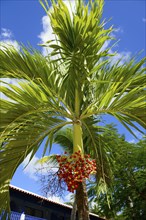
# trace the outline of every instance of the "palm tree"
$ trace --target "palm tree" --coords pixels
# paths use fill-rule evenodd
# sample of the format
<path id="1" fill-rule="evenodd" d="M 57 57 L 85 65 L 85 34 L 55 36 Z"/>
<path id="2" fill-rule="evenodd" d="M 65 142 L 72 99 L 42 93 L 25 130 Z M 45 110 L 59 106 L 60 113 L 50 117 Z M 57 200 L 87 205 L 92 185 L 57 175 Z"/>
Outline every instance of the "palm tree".
<path id="1" fill-rule="evenodd" d="M 81 151 L 84 158 L 84 148 L 82 138 L 83 132 L 86 132 L 90 138 L 96 159 L 98 160 L 98 141 L 96 137 L 97 131 L 94 126 L 96 124 L 98 115 L 109 114 L 115 117 L 132 133 L 131 127 L 139 130 L 138 123 L 141 127 L 145 127 L 145 122 L 146 118 L 144 114 L 145 107 L 144 72 L 144 68 L 145 58 L 136 62 L 134 58 L 121 66 L 119 62 L 112 64 L 110 61 L 110 48 L 103 50 L 103 46 L 106 41 L 111 39 L 110 34 L 113 28 L 105 29 L 104 24 L 101 20 L 103 5 L 103 0 L 99 0 L 89 1 L 87 5 L 81 0 L 76 3 L 76 11 L 70 14 L 68 9 L 62 0 L 52 1 L 51 11 L 46 1 L 41 3 L 47 12 L 50 18 L 53 31 L 55 35 L 55 40 L 46 42 L 46 46 L 53 48 L 53 52 L 45 58 L 38 50 L 22 46 L 19 51 L 12 47 L 8 47 L 2 46 L 0 52 L 0 70 L 1 78 L 11 78 L 19 80 L 17 85 L 1 86 L 1 90 L 9 99 L 1 99 L 1 121 L 0 174 L 0 210 L 9 210 L 9 184 L 11 179 L 17 168 L 30 152 L 32 158 L 45 139 L 44 154 L 53 141 L 53 137 L 58 130 L 69 124 L 73 126 L 73 151 Z M 89 220 L 87 194 L 84 180 L 76 190 L 79 219 Z"/>

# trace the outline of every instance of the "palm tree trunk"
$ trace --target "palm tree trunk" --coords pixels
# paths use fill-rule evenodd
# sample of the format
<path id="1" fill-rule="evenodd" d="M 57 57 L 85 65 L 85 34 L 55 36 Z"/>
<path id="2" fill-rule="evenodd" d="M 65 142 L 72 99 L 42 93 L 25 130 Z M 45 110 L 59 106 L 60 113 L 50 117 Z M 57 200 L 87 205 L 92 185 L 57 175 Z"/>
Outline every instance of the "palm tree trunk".
<path id="1" fill-rule="evenodd" d="M 86 183 L 84 179 L 84 181 L 80 183 L 76 191 L 76 201 L 78 213 L 78 220 L 89 220 L 89 216 L 88 199 L 86 187 Z M 74 140 L 74 152 L 81 151 L 82 156 L 84 156 L 83 148 L 82 137 L 82 129 L 81 124 L 78 120 L 74 125 L 74 131 L 73 129 L 74 135 L 73 134 Z"/>
<path id="2" fill-rule="evenodd" d="M 80 119 L 80 99 L 79 92 L 79 88 L 78 85 L 75 91 L 75 116 L 73 128 L 73 151 L 74 153 L 80 151 L 82 156 L 83 158 L 84 156 L 83 144 L 82 133 L 82 125 Z M 76 191 L 76 199 L 78 214 L 78 220 L 89 220 L 89 216 L 88 199 L 86 187 L 86 183 L 84 179 L 84 181 L 80 183 Z"/>
<path id="3" fill-rule="evenodd" d="M 81 183 L 80 184 L 76 191 L 76 200 L 77 204 L 78 216 L 78 220 L 87 220 L 91 219 L 89 217 L 88 199 L 86 187 L 86 183 L 85 181 Z"/>
<path id="4" fill-rule="evenodd" d="M 77 209 L 76 200 L 76 194 L 75 196 L 73 206 L 71 213 L 71 217 L 70 220 L 76 220 L 76 213 Z"/>

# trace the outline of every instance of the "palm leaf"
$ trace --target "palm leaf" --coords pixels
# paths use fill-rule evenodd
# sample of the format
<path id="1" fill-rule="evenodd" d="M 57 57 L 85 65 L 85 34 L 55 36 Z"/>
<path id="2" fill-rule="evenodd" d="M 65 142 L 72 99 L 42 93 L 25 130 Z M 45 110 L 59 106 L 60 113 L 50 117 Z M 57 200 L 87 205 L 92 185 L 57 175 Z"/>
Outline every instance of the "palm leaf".
<path id="1" fill-rule="evenodd" d="M 8 197 L 9 183 L 13 175 L 17 168 L 22 162 L 29 153 L 31 153 L 31 158 L 33 157 L 40 145 L 47 135 L 54 135 L 61 127 L 71 123 L 71 122 L 66 121 L 66 117 L 68 114 L 65 107 L 59 103 L 59 101 L 53 97 L 53 95 L 46 91 L 46 89 L 42 84 L 38 85 L 32 81 L 28 82 L 21 82 L 19 83 L 19 87 L 15 85 L 9 85 L 9 89 L 3 86 L 2 85 L 1 90 L 10 100 L 1 100 L 1 123 L 0 121 L 1 141 L 0 154 L 1 162 L 0 160 L 1 165 L 0 176 L 1 176 L 0 183 L 1 190 L 0 197 L 0 203 L 4 205 L 2 205 L 1 210 L 9 207 L 8 201 Z M 6 200 L 6 203 L 1 202 Z"/>
<path id="2" fill-rule="evenodd" d="M 97 125 L 97 123 L 100 121 L 93 118 L 89 118 L 87 119 L 82 121 L 83 125 L 83 130 L 84 134 L 83 138 L 85 151 L 86 152 L 90 154 L 92 158 L 96 159 L 97 170 L 97 174 L 96 175 L 97 181 L 96 183 L 101 181 L 102 180 L 106 185 L 110 185 L 111 180 L 112 176 L 111 167 L 112 169 L 112 157 L 109 158 L 107 152 L 110 152 L 110 149 L 111 147 L 105 139 L 102 134 L 108 129 Z"/>
<path id="3" fill-rule="evenodd" d="M 117 65 L 110 67 L 108 63 L 103 66 L 100 70 L 88 88 L 85 89 L 89 92 L 92 89 L 92 100 L 87 99 L 88 103 L 90 102 L 92 104 L 87 104 L 87 108 L 83 112 L 81 118 L 86 118 L 94 114 L 96 115 L 103 114 L 110 114 L 116 117 L 123 125 L 128 127 L 129 131 L 131 131 L 130 126 L 135 127 L 133 128 L 140 129 L 134 125 L 137 123 L 143 127 L 146 127 L 146 119 L 144 114 L 145 108 L 145 73 L 144 75 L 145 70 L 143 66 L 145 62 L 145 58 L 135 65 L 133 60 L 129 63 L 122 66 L 117 66 Z"/>
<path id="4" fill-rule="evenodd" d="M 48 46 L 53 48 L 52 56 L 57 56 L 56 60 L 60 60 L 60 62 L 65 64 L 66 68 L 66 76 L 65 81 L 62 88 L 64 89 L 67 84 L 74 87 L 78 84 L 82 87 L 82 83 L 85 81 L 88 74 L 97 62 L 103 57 L 109 56 L 108 49 L 102 52 L 101 48 L 108 39 L 111 39 L 110 35 L 112 28 L 105 30 L 103 22 L 100 25 L 100 20 L 102 12 L 103 1 L 94 1 L 94 4 L 91 0 L 86 7 L 81 0 L 76 6 L 75 12 L 69 13 L 69 10 L 63 2 L 64 1 L 60 0 L 57 4 L 53 4 L 53 10 L 48 10 L 48 14 L 50 18 L 53 31 L 56 37 L 55 41 L 46 43 Z M 68 89 L 68 97 L 73 94 L 70 94 Z M 90 7 L 92 9 L 90 12 Z"/>
<path id="5" fill-rule="evenodd" d="M 62 147 L 64 151 L 68 152 L 68 154 L 72 154 L 73 152 L 73 131 L 72 127 L 66 127 L 68 128 L 64 128 L 60 130 L 56 133 L 54 138 L 54 142 L 58 144 Z"/>

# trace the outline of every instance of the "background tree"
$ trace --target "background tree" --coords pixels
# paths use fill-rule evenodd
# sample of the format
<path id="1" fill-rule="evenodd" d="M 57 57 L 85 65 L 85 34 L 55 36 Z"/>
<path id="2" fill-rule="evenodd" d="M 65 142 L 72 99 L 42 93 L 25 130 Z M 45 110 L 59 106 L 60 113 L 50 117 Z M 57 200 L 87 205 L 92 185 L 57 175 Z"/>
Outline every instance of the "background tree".
<path id="1" fill-rule="evenodd" d="M 110 198 L 110 208 L 107 204 L 106 200 L 106 196 L 103 192 L 96 198 L 92 196 L 95 205 L 92 211 L 100 215 L 105 214 L 107 218 L 112 219 L 121 219 L 128 220 L 132 219 L 134 220 L 138 219 L 140 220 L 145 219 L 146 215 L 145 207 L 146 205 L 146 154 L 145 156 L 146 148 L 146 143 L 144 138 L 137 143 L 130 143 L 126 142 L 123 136 L 118 135 L 116 129 L 115 131 L 111 126 L 111 130 L 104 134 L 106 139 L 108 137 L 108 143 L 112 146 L 108 152 L 108 155 L 113 157 L 114 162 L 114 166 L 112 167 L 113 175 L 112 188 L 111 186 L 109 194 Z M 89 195 L 94 195 L 96 191 L 96 185 L 92 186 L 89 190 Z"/>
<path id="2" fill-rule="evenodd" d="M 63 127 L 69 124 L 73 125 L 73 136 L 74 152 L 81 151 L 84 158 L 84 149 L 82 137 L 83 132 L 87 132 L 91 142 L 87 142 L 95 153 L 95 159 L 103 161 L 99 156 L 100 150 L 97 136 L 97 132 L 94 126 L 97 121 L 97 116 L 104 114 L 110 114 L 117 118 L 128 130 L 132 132 L 131 127 L 139 129 L 135 122 L 145 128 L 145 117 L 143 113 L 145 108 L 144 69 L 145 58 L 137 62 L 132 58 L 129 62 L 122 65 L 118 62 L 112 65 L 109 59 L 109 48 L 103 51 L 103 46 L 106 41 L 111 39 L 110 35 L 112 28 L 106 29 L 101 19 L 103 7 L 103 0 L 96 0 L 87 2 L 87 5 L 81 0 L 77 2 L 75 11 L 70 14 L 68 9 L 62 0 L 52 1 L 52 7 L 51 11 L 48 4 L 45 0 L 46 6 L 41 2 L 50 18 L 53 31 L 55 36 L 55 40 L 47 43 L 46 46 L 53 48 L 53 52 L 49 56 L 45 57 L 39 52 L 31 48 L 22 47 L 19 52 L 14 48 L 9 48 L 2 46 L 0 52 L 0 73 L 2 78 L 10 78 L 19 79 L 18 85 L 1 86 L 1 90 L 9 99 L 5 100 L 1 98 L 1 125 L 0 129 L 1 133 L 0 164 L 0 196 L 1 210 L 8 208 L 9 204 L 9 196 L 8 192 L 10 180 L 17 168 L 29 153 L 31 153 L 31 160 L 45 138 L 46 143 L 44 146 L 44 153 L 52 142 L 54 134 Z M 77 189 L 77 204 L 79 219 L 89 219 L 87 195 L 85 185 L 85 181 L 82 181 Z"/>

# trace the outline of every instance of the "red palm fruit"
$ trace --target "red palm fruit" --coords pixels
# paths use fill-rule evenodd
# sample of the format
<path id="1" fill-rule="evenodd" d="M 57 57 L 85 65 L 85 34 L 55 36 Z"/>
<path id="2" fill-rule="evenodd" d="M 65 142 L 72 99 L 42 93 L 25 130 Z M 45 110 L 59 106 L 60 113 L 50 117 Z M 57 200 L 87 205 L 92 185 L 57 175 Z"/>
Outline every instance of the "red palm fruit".
<path id="1" fill-rule="evenodd" d="M 79 188 L 78 187 L 78 184 L 75 184 L 75 189 Z"/>
<path id="2" fill-rule="evenodd" d="M 59 159 L 59 170 L 58 177 L 63 179 L 66 183 L 68 187 L 68 190 L 73 191 L 72 189 L 72 185 L 73 186 L 75 190 L 77 186 L 78 188 L 78 182 L 82 182 L 84 178 L 89 178 L 89 176 L 92 172 L 96 170 L 96 164 L 95 160 L 93 160 L 89 159 L 90 155 L 85 155 L 84 158 L 81 156 L 81 152 L 80 151 L 76 152 L 70 156 L 60 156 L 56 158 Z M 69 158 L 71 159 L 70 163 L 67 158 Z"/>

